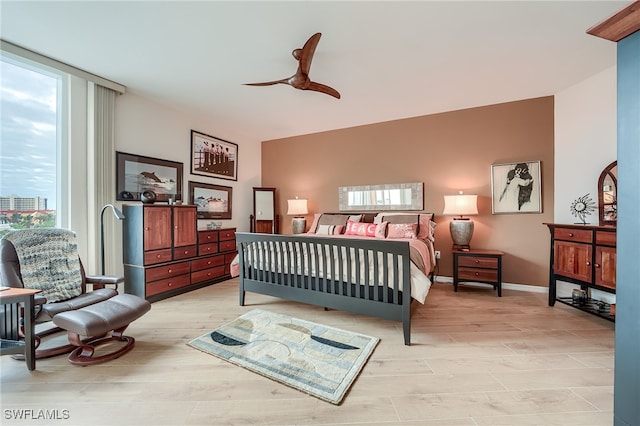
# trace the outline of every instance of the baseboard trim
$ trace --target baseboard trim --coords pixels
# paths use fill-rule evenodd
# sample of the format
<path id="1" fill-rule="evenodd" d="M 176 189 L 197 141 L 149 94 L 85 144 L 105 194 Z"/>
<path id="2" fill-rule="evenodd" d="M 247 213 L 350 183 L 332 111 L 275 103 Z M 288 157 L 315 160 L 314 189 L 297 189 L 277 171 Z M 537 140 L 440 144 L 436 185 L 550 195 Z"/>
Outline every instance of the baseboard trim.
<path id="1" fill-rule="evenodd" d="M 548 287 L 537 286 L 522 284 L 512 283 L 508 283 L 502 282 L 502 288 L 505 289 L 519 291 L 523 291 L 527 292 L 548 294 Z M 453 283 L 453 278 L 445 276 L 435 276 L 435 281 L 450 283 Z M 465 282 L 465 285 L 476 286 L 486 286 L 486 284 L 470 282 Z"/>

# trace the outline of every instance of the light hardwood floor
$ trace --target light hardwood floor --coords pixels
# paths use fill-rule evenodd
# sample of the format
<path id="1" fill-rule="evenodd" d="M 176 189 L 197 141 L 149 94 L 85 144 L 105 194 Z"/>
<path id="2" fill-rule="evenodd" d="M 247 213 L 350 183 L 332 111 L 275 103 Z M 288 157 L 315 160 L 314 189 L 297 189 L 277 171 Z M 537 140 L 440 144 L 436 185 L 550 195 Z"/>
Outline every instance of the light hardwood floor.
<path id="1" fill-rule="evenodd" d="M 127 334 L 136 337 L 135 349 L 121 358 L 101 365 L 78 367 L 68 364 L 65 356 L 38 361 L 36 371 L 29 372 L 23 363 L 6 356 L 0 357 L 2 409 L 1 425 L 230 425 L 234 424 L 319 425 L 355 424 L 418 425 L 613 425 L 614 324 L 563 305 L 548 308 L 545 295 L 504 289 L 502 299 L 490 288 L 463 287 L 455 294 L 450 283 L 435 283 L 424 306 L 414 302 L 412 346 L 404 346 L 400 323 L 295 303 L 249 293 L 244 308 L 238 305 L 237 278 L 205 288 L 153 304 L 150 312 L 129 326 Z M 379 337 L 381 341 L 340 406 L 330 404 L 188 347 L 186 342 L 255 307 Z M 18 413 L 39 416 L 41 411 L 68 419 L 50 420 L 17 420 Z"/>

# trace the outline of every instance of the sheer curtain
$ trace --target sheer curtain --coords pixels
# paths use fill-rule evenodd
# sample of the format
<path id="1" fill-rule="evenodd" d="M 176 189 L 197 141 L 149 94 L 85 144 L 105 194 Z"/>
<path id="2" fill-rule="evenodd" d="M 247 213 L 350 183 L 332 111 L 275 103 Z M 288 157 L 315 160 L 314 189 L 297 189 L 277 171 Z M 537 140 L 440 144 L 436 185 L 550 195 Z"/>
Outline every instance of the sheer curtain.
<path id="1" fill-rule="evenodd" d="M 116 191 L 115 178 L 115 104 L 116 92 L 93 82 L 88 82 L 88 148 L 87 152 L 88 176 L 88 215 L 89 229 L 95 230 L 91 234 L 92 240 L 88 246 L 93 252 L 90 258 L 95 260 L 91 270 L 101 274 L 101 243 L 100 239 L 101 221 L 100 215 L 104 206 L 108 204 L 115 204 L 115 195 Z M 105 274 L 115 274 L 118 269 L 116 263 L 116 242 L 121 240 L 115 236 L 121 232 L 121 222 L 116 219 L 109 208 L 104 214 L 104 240 Z"/>

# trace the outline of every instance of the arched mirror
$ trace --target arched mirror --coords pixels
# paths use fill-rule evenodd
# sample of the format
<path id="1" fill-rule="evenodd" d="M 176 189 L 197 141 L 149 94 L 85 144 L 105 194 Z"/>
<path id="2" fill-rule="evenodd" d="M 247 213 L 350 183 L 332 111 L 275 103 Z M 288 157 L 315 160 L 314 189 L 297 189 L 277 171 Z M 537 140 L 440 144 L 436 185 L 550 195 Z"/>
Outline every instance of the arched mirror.
<path id="1" fill-rule="evenodd" d="M 599 219 L 600 226 L 617 226 L 617 161 L 614 161 L 606 167 L 599 177 L 598 184 Z"/>
<path id="2" fill-rule="evenodd" d="M 250 217 L 250 232 L 277 234 L 279 233 L 279 215 L 277 215 L 275 210 L 276 206 L 275 193 L 275 188 L 255 187 L 253 189 L 253 213 Z"/>

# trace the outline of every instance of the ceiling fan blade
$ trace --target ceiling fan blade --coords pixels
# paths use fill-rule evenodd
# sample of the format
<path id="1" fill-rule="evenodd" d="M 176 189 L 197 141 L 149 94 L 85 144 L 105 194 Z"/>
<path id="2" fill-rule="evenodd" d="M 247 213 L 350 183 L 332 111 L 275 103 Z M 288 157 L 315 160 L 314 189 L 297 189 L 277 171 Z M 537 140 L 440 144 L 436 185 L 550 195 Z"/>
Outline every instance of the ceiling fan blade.
<path id="1" fill-rule="evenodd" d="M 278 84 L 282 83 L 283 84 L 288 84 L 288 80 L 290 80 L 288 78 L 286 79 L 279 80 L 266 82 L 254 83 L 246 83 L 243 85 L 256 86 L 266 86 Z"/>
<path id="2" fill-rule="evenodd" d="M 336 90 L 328 86 L 318 83 L 314 82 L 310 82 L 306 90 L 311 90 L 327 94 L 336 98 L 340 99 L 340 93 Z"/>
<path id="3" fill-rule="evenodd" d="M 305 74 L 309 74 L 310 68 L 314 53 L 321 37 L 321 33 L 316 33 L 309 38 L 303 47 L 300 55 L 299 62 L 299 71 Z"/>

